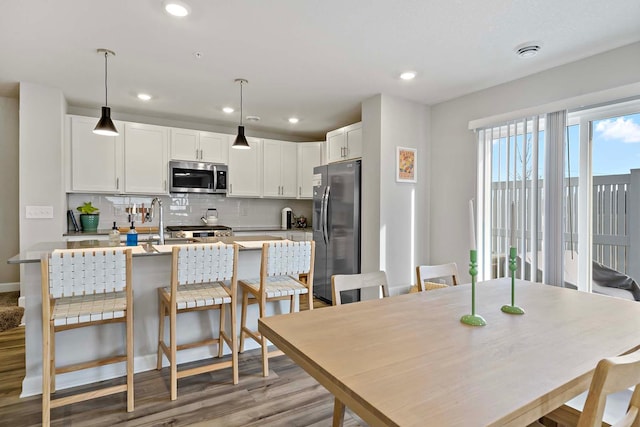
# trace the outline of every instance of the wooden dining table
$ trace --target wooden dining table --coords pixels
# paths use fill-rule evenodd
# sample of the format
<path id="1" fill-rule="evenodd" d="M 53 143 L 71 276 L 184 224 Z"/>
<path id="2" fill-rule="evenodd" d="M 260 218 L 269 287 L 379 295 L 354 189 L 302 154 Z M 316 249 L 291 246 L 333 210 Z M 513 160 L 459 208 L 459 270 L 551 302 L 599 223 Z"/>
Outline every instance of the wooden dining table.
<path id="1" fill-rule="evenodd" d="M 593 370 L 600 359 L 629 352 L 640 346 L 640 303 L 616 298 L 517 280 L 515 302 L 525 310 L 524 316 L 503 313 L 500 306 L 511 303 L 510 279 L 496 279 L 476 284 L 476 313 L 486 318 L 487 326 L 468 326 L 460 322 L 460 317 L 471 312 L 471 284 L 436 290 L 259 319 L 260 332 L 366 422 L 373 426 L 525 426 L 588 389 Z"/>

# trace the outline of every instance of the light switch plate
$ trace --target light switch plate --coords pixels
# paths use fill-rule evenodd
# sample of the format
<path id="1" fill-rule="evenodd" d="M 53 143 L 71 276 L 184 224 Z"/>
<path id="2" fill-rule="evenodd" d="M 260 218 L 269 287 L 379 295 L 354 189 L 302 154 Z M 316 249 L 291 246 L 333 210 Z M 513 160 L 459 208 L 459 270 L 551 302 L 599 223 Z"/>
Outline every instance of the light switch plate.
<path id="1" fill-rule="evenodd" d="M 26 219 L 53 219 L 53 206 L 26 206 Z"/>

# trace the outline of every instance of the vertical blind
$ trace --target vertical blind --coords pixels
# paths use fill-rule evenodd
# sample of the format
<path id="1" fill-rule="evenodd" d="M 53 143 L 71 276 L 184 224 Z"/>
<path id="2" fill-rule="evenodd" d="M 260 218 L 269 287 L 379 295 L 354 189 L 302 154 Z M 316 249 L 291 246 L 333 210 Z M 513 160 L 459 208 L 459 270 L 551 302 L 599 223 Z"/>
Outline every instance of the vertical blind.
<path id="1" fill-rule="evenodd" d="M 561 111 L 542 115 L 535 115 L 492 126 L 476 129 L 478 140 L 478 177 L 477 200 L 479 240 L 479 274 L 482 279 L 505 277 L 510 275 L 508 260 L 509 248 L 515 246 L 517 254 L 516 278 L 558 285 L 562 285 L 563 263 L 563 231 L 563 187 L 564 143 L 566 112 Z"/>

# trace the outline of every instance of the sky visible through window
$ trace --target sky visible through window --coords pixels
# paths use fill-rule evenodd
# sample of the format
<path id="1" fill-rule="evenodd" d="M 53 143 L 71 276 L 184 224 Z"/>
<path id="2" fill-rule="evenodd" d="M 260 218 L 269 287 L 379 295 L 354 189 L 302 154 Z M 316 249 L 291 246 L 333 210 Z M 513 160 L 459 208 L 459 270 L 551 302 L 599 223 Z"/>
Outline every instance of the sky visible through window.
<path id="1" fill-rule="evenodd" d="M 640 113 L 636 114 L 595 121 L 593 125 L 593 144 L 592 153 L 593 175 L 628 174 L 631 169 L 640 169 Z"/>

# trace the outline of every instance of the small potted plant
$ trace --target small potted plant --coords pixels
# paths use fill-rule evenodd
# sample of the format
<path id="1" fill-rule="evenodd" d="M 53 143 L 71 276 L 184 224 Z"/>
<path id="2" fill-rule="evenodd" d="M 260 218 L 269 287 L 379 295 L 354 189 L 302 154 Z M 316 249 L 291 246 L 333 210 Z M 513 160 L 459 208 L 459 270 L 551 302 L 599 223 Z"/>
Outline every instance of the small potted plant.
<path id="1" fill-rule="evenodd" d="M 81 206 L 77 207 L 77 209 L 80 213 L 80 220 L 83 232 L 93 232 L 97 231 L 98 226 L 99 222 L 99 212 L 98 208 L 94 207 L 91 202 L 86 202 Z"/>

